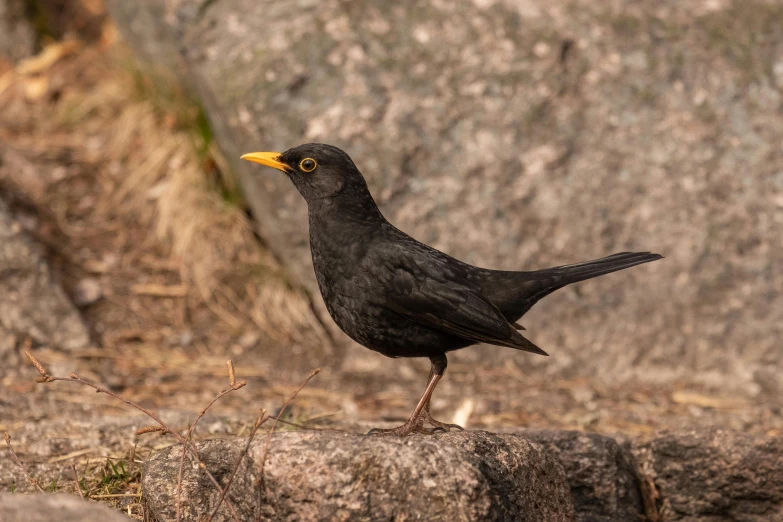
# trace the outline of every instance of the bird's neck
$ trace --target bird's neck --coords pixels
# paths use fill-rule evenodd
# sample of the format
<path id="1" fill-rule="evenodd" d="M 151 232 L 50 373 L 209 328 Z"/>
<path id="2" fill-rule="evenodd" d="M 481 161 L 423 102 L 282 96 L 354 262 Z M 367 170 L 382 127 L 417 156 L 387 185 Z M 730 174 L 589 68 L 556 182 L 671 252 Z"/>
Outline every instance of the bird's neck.
<path id="1" fill-rule="evenodd" d="M 348 227 L 358 228 L 374 227 L 386 222 L 377 205 L 365 185 L 344 190 L 332 197 L 320 199 L 308 203 L 308 209 L 311 225 L 317 223 L 322 226 L 327 223 L 337 229 Z"/>
<path id="2" fill-rule="evenodd" d="M 333 270 L 352 266 L 356 267 L 364 252 L 387 222 L 372 199 L 342 198 L 327 198 L 314 202 L 308 202 L 310 244 L 313 262 L 322 294 L 328 286 L 327 279 L 333 276 Z"/>

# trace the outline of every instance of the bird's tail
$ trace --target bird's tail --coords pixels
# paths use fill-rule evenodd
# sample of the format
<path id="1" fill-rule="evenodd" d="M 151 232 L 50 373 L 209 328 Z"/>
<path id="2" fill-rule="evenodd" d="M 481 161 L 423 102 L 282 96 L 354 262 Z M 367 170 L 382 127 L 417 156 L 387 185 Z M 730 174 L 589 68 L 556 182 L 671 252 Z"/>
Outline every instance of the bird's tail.
<path id="1" fill-rule="evenodd" d="M 626 252 L 590 261 L 527 272 L 507 272 L 487 271 L 483 289 L 484 293 L 501 311 L 511 321 L 515 321 L 530 309 L 537 301 L 559 289 L 571 284 L 660 259 L 660 255 L 647 252 L 634 253 Z"/>
<path id="2" fill-rule="evenodd" d="M 647 252 L 637 253 L 624 252 L 595 260 L 529 272 L 505 272 L 485 270 L 482 290 L 484 294 L 501 312 L 515 329 L 507 342 L 491 342 L 496 344 L 543 355 L 548 355 L 543 350 L 521 335 L 519 330 L 524 328 L 514 322 L 531 308 L 538 300 L 567 285 L 660 259 L 664 256 Z"/>
<path id="3" fill-rule="evenodd" d="M 595 260 L 536 271 L 529 274 L 534 276 L 533 286 L 537 288 L 527 296 L 530 306 L 542 298 L 561 288 L 571 284 L 657 260 L 662 259 L 661 255 L 648 252 L 624 252 Z"/>
<path id="4" fill-rule="evenodd" d="M 635 253 L 629 252 L 623 252 L 599 259 L 575 264 L 561 266 L 539 271 L 542 276 L 552 275 L 554 280 L 550 292 L 567 285 L 628 268 L 661 259 L 662 255 L 646 252 Z"/>
<path id="5" fill-rule="evenodd" d="M 516 330 L 508 343 L 498 344 L 502 346 L 505 346 L 519 350 L 546 356 L 550 355 L 549 354 L 529 340 L 523 336 Z"/>

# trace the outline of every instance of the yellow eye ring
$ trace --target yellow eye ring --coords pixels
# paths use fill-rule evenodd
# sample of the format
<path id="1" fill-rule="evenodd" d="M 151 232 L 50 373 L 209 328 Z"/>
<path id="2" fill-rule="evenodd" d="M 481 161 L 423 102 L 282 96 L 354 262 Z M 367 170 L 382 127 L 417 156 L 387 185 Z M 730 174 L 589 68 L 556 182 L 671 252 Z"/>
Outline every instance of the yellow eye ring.
<path id="1" fill-rule="evenodd" d="M 307 173 L 311 172 L 316 169 L 317 163 L 314 159 L 310 158 L 305 158 L 299 162 L 299 166 L 300 170 Z"/>

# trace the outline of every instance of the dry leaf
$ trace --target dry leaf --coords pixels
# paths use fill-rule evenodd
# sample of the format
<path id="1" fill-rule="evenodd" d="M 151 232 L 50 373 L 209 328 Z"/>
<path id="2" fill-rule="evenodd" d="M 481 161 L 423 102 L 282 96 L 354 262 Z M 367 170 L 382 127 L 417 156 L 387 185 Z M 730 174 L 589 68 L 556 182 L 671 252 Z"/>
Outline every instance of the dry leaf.
<path id="1" fill-rule="evenodd" d="M 691 405 L 708 408 L 721 409 L 733 409 L 742 408 L 746 404 L 744 400 L 737 398 L 723 398 L 704 395 L 696 392 L 685 390 L 679 390 L 672 393 L 672 401 L 678 404 Z"/>

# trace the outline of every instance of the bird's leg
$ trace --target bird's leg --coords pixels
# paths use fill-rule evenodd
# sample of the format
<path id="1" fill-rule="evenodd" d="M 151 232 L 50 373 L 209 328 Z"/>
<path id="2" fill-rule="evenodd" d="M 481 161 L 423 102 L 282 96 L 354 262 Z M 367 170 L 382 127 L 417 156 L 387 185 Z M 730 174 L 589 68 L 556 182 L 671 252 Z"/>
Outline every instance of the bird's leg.
<path id="1" fill-rule="evenodd" d="M 439 381 L 442 377 L 446 367 L 447 363 L 445 355 L 439 355 L 441 356 L 431 357 L 432 365 L 431 375 L 424 393 L 420 399 L 413 413 L 407 421 L 402 425 L 396 428 L 386 429 L 375 428 L 369 431 L 367 435 L 380 436 L 390 435 L 401 436 L 406 436 L 415 433 L 425 433 L 430 434 L 443 429 L 439 428 L 428 429 L 423 427 L 422 413 L 429 403 L 432 394 Z"/>
<path id="2" fill-rule="evenodd" d="M 436 429 L 448 432 L 452 429 L 464 430 L 465 429 L 456 424 L 450 424 L 441 422 L 436 420 L 431 416 L 430 409 L 430 400 L 428 399 L 423 410 L 419 416 L 419 426 L 423 426 L 424 424 L 428 424 Z M 430 372 L 428 379 L 428 383 L 436 372 L 436 364 L 433 360 Z M 441 371 L 441 374 L 445 372 L 445 355 L 444 358 L 444 367 Z"/>

